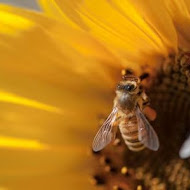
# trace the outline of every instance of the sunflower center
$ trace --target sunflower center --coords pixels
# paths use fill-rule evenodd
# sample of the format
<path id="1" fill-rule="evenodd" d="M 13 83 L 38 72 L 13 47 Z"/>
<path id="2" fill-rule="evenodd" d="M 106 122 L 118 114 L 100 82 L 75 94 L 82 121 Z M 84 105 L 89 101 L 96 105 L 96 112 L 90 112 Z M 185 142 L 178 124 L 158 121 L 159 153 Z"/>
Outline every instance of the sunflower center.
<path id="1" fill-rule="evenodd" d="M 190 123 L 189 113 L 190 115 L 190 53 L 188 52 L 179 51 L 179 55 L 172 56 L 165 62 L 162 65 L 157 75 L 153 80 L 151 87 L 146 91 L 151 100 L 151 106 L 157 111 L 157 119 L 152 123 L 160 139 L 160 148 L 157 152 L 153 152 L 147 149 L 140 152 L 133 152 L 127 149 L 127 148 L 119 134 L 114 143 L 115 144 L 110 145 L 102 151 L 97 154 L 94 154 L 95 159 L 98 159 L 98 166 L 95 170 L 95 174 L 93 179 L 96 185 L 104 184 L 106 189 L 126 190 L 135 189 L 139 190 L 143 189 L 158 190 L 175 189 L 184 190 L 190 188 L 190 172 L 189 159 L 183 160 L 179 158 L 179 151 L 181 146 L 188 135 Z"/>

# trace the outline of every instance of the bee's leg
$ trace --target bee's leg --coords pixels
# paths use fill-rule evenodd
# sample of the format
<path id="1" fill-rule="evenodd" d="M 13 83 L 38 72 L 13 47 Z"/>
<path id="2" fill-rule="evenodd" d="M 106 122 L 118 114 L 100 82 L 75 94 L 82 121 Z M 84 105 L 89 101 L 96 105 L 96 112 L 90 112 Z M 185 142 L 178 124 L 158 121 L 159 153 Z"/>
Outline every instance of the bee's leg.
<path id="1" fill-rule="evenodd" d="M 144 73 L 139 77 L 141 80 L 141 81 L 149 77 L 149 74 L 148 73 Z"/>
<path id="2" fill-rule="evenodd" d="M 116 118 L 114 122 L 114 125 L 118 126 L 121 118 L 121 116 L 120 116 Z"/>
<path id="3" fill-rule="evenodd" d="M 115 140 L 118 128 L 121 117 L 117 117 L 115 121 L 114 122 L 112 130 L 112 141 L 114 141 Z"/>
<path id="4" fill-rule="evenodd" d="M 144 91 L 141 93 L 142 103 L 144 108 L 145 107 L 150 104 L 150 99 Z"/>
<path id="5" fill-rule="evenodd" d="M 117 129 L 118 129 L 121 117 L 122 116 L 120 116 L 116 118 L 113 125 L 113 132 L 116 137 Z"/>
<path id="6" fill-rule="evenodd" d="M 149 105 L 150 104 L 150 100 L 147 96 L 147 98 L 144 102 L 143 100 L 143 107 L 145 107 Z"/>
<path id="7" fill-rule="evenodd" d="M 114 124 L 112 131 L 112 141 L 114 141 L 115 140 L 118 128 L 118 127 L 119 126 Z"/>

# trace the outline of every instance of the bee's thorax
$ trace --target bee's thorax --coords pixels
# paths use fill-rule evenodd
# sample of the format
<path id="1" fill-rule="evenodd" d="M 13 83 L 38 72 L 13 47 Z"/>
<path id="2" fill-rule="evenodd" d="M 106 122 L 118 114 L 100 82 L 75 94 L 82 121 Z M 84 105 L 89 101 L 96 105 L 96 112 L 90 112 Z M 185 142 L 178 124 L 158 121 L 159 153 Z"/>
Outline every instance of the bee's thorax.
<path id="1" fill-rule="evenodd" d="M 125 112 L 127 111 L 131 112 L 130 111 L 134 110 L 135 107 L 137 103 L 138 96 L 136 94 L 122 93 L 118 92 L 116 96 L 115 101 L 114 100 L 115 106 L 116 106 L 121 110 Z"/>

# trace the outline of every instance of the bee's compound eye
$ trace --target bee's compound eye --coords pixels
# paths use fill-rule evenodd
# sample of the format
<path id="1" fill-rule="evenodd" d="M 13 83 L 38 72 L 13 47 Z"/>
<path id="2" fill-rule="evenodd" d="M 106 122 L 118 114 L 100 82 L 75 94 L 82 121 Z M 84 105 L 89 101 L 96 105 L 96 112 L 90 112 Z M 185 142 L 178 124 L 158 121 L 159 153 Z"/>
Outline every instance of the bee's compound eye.
<path id="1" fill-rule="evenodd" d="M 125 85 L 124 89 L 127 91 L 131 91 L 136 87 L 133 85 Z"/>

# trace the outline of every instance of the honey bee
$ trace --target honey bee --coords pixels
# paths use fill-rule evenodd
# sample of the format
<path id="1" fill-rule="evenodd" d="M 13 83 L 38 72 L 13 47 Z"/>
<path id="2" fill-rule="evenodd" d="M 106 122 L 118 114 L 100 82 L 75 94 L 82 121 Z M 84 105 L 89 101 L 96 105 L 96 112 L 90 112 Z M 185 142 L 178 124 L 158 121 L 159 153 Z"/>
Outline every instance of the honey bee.
<path id="1" fill-rule="evenodd" d="M 131 74 L 123 75 L 123 80 L 119 82 L 116 88 L 116 96 L 114 100 L 114 103 L 112 111 L 97 133 L 95 137 L 92 145 L 93 151 L 97 152 L 101 150 L 112 141 L 115 139 L 116 134 L 118 126 L 120 130 L 122 137 L 130 150 L 135 151 L 140 151 L 146 147 L 154 151 L 158 150 L 159 146 L 159 142 L 158 137 L 156 133 L 145 116 L 143 112 L 144 108 L 148 105 L 148 98 L 141 85 L 141 77 L 137 77 Z"/>

